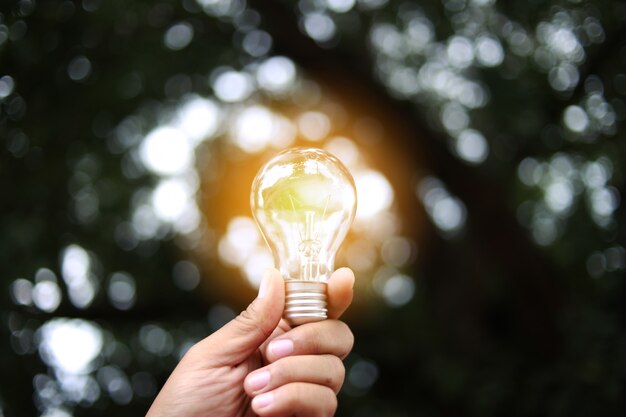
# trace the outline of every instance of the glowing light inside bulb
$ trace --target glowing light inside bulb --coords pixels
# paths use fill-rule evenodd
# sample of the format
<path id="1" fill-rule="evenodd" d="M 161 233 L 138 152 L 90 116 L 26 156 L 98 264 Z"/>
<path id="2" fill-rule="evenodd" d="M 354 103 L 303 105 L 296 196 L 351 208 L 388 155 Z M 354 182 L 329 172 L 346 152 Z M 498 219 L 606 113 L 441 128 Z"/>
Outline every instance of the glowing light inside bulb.
<path id="1" fill-rule="evenodd" d="M 269 244 L 283 274 L 286 278 L 310 280 L 319 278 L 325 280 L 332 269 L 336 252 L 346 234 L 354 216 L 356 201 L 355 187 L 350 174 L 336 158 L 319 149 L 296 148 L 292 150 L 283 152 L 269 162 L 258 174 L 252 188 L 252 202 L 253 212 L 258 223 Z"/>
<path id="2" fill-rule="evenodd" d="M 293 172 L 293 166 L 274 166 L 269 168 L 266 173 L 262 180 L 261 186 L 264 188 L 270 188 L 275 184 L 281 179 L 289 177 Z"/>

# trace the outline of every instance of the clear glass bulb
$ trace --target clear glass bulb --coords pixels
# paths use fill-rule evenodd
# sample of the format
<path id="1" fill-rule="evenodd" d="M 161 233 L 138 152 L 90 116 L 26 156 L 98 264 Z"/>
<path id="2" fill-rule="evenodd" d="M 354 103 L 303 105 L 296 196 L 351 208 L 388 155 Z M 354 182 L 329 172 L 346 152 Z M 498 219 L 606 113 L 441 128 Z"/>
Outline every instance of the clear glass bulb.
<path id="1" fill-rule="evenodd" d="M 346 235 L 355 216 L 357 200 L 355 183 L 348 170 L 337 158 L 325 151 L 313 148 L 293 148 L 280 153 L 263 166 L 253 181 L 251 192 L 251 206 L 254 217 L 273 255 L 275 263 L 286 282 L 286 300 L 284 318 L 292 325 L 326 319 L 326 284 L 333 270 L 336 253 Z"/>

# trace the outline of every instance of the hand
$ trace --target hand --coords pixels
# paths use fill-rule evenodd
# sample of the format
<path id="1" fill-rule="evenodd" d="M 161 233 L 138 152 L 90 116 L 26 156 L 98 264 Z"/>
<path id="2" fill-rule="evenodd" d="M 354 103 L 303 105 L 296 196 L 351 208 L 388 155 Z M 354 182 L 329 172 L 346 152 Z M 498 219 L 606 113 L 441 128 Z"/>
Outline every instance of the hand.
<path id="1" fill-rule="evenodd" d="M 329 319 L 292 328 L 281 318 L 284 305 L 284 283 L 277 269 L 269 270 L 264 277 L 258 296 L 239 316 L 214 333 L 192 347 L 177 366 L 153 403 L 146 417 L 228 417 L 257 415 L 270 417 L 289 416 L 326 416 L 334 414 L 337 404 L 336 394 L 343 383 L 345 371 L 341 360 L 351 351 L 354 337 L 346 324 L 337 320 L 351 303 L 354 276 L 351 270 L 342 267 L 331 276 L 328 286 L 328 313 Z"/>

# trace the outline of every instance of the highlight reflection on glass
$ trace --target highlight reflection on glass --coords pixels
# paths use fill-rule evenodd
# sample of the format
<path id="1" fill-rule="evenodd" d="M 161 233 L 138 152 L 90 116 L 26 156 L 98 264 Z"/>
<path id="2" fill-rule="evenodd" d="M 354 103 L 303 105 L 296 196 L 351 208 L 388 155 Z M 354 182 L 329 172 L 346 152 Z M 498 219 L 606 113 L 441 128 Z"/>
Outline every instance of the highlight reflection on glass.
<path id="1" fill-rule="evenodd" d="M 275 264 L 286 281 L 286 301 L 284 317 L 292 326 L 326 319 L 326 284 L 334 266 L 335 255 L 347 233 L 354 218 L 356 210 L 356 189 L 352 176 L 341 162 L 324 150 L 311 148 L 294 148 L 280 153 L 263 167 L 254 179 L 251 192 L 252 212 L 273 254 Z"/>

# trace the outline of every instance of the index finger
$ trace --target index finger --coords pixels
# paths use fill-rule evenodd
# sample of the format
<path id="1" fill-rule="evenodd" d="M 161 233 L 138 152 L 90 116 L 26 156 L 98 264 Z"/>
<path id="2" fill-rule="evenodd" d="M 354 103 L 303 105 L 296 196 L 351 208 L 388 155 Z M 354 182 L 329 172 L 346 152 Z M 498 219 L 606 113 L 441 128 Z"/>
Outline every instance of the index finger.
<path id="1" fill-rule="evenodd" d="M 353 287 L 355 279 L 354 274 L 350 268 L 340 268 L 333 273 L 329 279 L 327 288 L 328 318 L 333 319 L 338 319 L 350 305 L 353 298 Z"/>
<path id="2" fill-rule="evenodd" d="M 330 278 L 327 285 L 327 315 L 329 319 L 338 319 L 350 305 L 353 298 L 353 288 L 355 277 L 351 269 L 347 268 L 340 268 L 333 273 Z M 268 344 L 275 339 L 293 329 L 283 318 L 277 327 L 264 343 L 261 347 L 261 351 L 265 352 Z"/>

